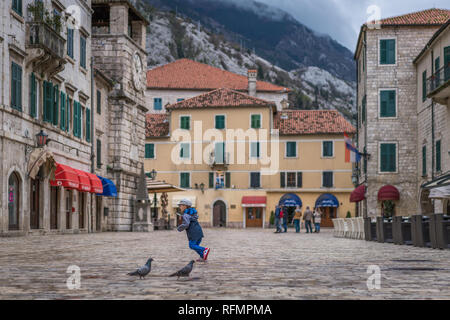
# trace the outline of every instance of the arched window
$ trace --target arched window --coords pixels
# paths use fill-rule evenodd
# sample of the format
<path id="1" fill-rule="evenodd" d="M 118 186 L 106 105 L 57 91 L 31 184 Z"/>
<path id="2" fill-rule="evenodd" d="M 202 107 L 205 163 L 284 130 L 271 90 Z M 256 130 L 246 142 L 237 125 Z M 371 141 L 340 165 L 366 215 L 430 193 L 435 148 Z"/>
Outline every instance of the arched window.
<path id="1" fill-rule="evenodd" d="M 17 174 L 13 172 L 10 176 L 8 182 L 8 226 L 9 230 L 19 230 L 19 219 L 20 193 L 20 182 L 19 178 Z"/>

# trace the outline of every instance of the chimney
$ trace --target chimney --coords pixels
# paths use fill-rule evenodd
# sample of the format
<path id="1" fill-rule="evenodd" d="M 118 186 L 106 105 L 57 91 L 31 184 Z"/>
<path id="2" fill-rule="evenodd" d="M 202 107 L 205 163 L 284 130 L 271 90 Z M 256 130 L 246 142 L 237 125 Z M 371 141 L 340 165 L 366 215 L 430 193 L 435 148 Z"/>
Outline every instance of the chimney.
<path id="1" fill-rule="evenodd" d="M 248 71 L 248 94 L 251 96 L 256 96 L 256 90 L 257 74 L 257 70 L 251 69 L 249 70 Z"/>

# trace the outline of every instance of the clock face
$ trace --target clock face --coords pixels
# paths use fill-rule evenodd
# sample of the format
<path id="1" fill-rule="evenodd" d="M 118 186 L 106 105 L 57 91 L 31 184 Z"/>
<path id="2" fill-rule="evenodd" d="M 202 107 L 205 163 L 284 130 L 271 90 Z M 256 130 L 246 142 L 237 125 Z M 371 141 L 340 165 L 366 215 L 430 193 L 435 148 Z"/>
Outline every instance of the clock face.
<path id="1" fill-rule="evenodd" d="M 136 89 L 136 90 L 141 91 L 142 89 L 142 77 L 141 77 L 143 70 L 143 65 L 142 61 L 140 57 L 136 52 L 133 57 L 133 83 Z"/>

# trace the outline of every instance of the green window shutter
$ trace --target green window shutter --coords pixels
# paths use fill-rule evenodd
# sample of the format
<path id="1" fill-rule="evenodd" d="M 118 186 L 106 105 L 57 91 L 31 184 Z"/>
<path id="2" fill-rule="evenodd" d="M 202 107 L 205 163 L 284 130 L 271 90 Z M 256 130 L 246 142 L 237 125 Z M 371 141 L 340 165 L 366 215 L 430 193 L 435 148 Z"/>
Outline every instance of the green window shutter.
<path id="1" fill-rule="evenodd" d="M 395 144 L 391 144 L 390 147 L 389 160 L 390 170 L 391 172 L 395 172 L 396 170 L 396 146 Z"/>
<path id="2" fill-rule="evenodd" d="M 91 141 L 91 110 L 88 108 L 86 108 L 86 141 L 89 142 Z"/>
<path id="3" fill-rule="evenodd" d="M 286 156 L 289 157 L 296 157 L 296 142 L 286 142 Z"/>
<path id="4" fill-rule="evenodd" d="M 395 64 L 396 57 L 395 56 L 395 51 L 396 46 L 395 39 L 390 39 L 388 40 L 380 40 L 380 64 L 384 65 L 391 64 Z"/>
<path id="5" fill-rule="evenodd" d="M 297 188 L 302 188 L 302 172 L 297 172 Z"/>
<path id="6" fill-rule="evenodd" d="M 74 30 L 69 28 L 67 28 L 67 55 L 73 59 L 74 55 L 73 54 L 73 40 Z"/>
<path id="7" fill-rule="evenodd" d="M 441 165 L 441 140 L 440 140 L 436 142 L 436 171 L 439 172 L 442 170 Z"/>
<path id="8" fill-rule="evenodd" d="M 380 149 L 380 170 L 383 172 L 395 172 L 396 170 L 396 145 L 394 144 L 381 144 Z"/>
<path id="9" fill-rule="evenodd" d="M 150 159 L 154 159 L 154 144 L 146 144 L 145 147 L 145 158 Z"/>
<path id="10" fill-rule="evenodd" d="M 422 101 L 425 102 L 427 98 L 427 89 L 426 85 L 427 75 L 427 71 L 425 70 L 422 74 Z"/>
<path id="11" fill-rule="evenodd" d="M 259 115 L 251 115 L 251 128 L 256 129 L 262 128 L 261 127 L 261 116 Z"/>
<path id="12" fill-rule="evenodd" d="M 396 44 L 394 39 L 390 39 L 392 40 L 388 40 L 388 54 L 387 56 L 388 60 L 388 64 L 394 64 L 396 63 L 395 50 L 396 52 L 395 48 Z"/>
<path id="13" fill-rule="evenodd" d="M 86 69 L 86 39 L 84 36 L 80 36 L 80 66 Z"/>
<path id="14" fill-rule="evenodd" d="M 225 129 L 225 116 L 223 115 L 216 115 L 215 118 L 215 128 L 218 129 Z"/>
<path id="15" fill-rule="evenodd" d="M 380 64 L 387 64 L 387 44 L 386 40 L 380 40 Z"/>
<path id="16" fill-rule="evenodd" d="M 362 123 L 366 123 L 366 96 L 364 96 L 362 103 L 362 116 L 361 114 L 362 119 Z"/>
<path id="17" fill-rule="evenodd" d="M 73 134 L 74 136 L 79 137 L 79 128 L 78 124 L 79 116 L 79 102 L 75 101 L 74 100 L 73 109 Z"/>
<path id="18" fill-rule="evenodd" d="M 97 91 L 97 113 L 100 114 L 101 114 L 101 93 L 98 89 Z"/>
<path id="19" fill-rule="evenodd" d="M 444 73 L 444 81 L 446 81 L 450 79 L 450 46 L 444 48 L 444 68 L 445 66 Z"/>
<path id="20" fill-rule="evenodd" d="M 426 162 L 427 164 L 426 157 L 426 146 L 423 146 L 422 149 L 422 176 L 426 176 L 427 174 L 427 167 Z"/>
<path id="21" fill-rule="evenodd" d="M 32 118 L 36 118 L 37 108 L 37 82 L 34 73 L 32 73 L 30 77 L 30 115 Z"/>
<path id="22" fill-rule="evenodd" d="M 102 164 L 101 158 L 102 160 L 101 147 L 101 140 L 97 139 L 97 158 L 96 160 L 97 164 L 97 168 L 101 168 L 101 162 Z"/>
<path id="23" fill-rule="evenodd" d="M 323 188 L 324 187 L 329 188 L 333 187 L 333 172 L 325 171 L 327 172 L 323 172 L 322 181 Z"/>
<path id="24" fill-rule="evenodd" d="M 225 188 L 230 188 L 231 186 L 231 174 L 230 172 L 226 172 L 225 175 Z"/>
<path id="25" fill-rule="evenodd" d="M 214 174 L 213 172 L 209 172 L 209 188 L 214 188 Z"/>
<path id="26" fill-rule="evenodd" d="M 285 177 L 286 173 L 284 172 L 280 172 L 280 188 L 285 188 L 286 182 Z"/>
<path id="27" fill-rule="evenodd" d="M 22 68 L 18 65 L 16 63 L 12 62 L 11 67 L 11 107 L 19 111 L 22 111 Z"/>
<path id="28" fill-rule="evenodd" d="M 60 129 L 64 131 L 66 128 L 65 129 L 66 123 L 66 95 L 61 90 L 60 97 Z"/>
<path id="29" fill-rule="evenodd" d="M 180 173 L 180 183 L 182 188 L 189 188 L 190 186 L 190 178 L 189 173 Z"/>
<path id="30" fill-rule="evenodd" d="M 395 117 L 396 115 L 396 91 L 394 90 L 383 90 L 381 91 L 380 92 L 380 117 Z"/>
<path id="31" fill-rule="evenodd" d="M 82 119 L 81 108 L 81 104 L 82 103 L 78 102 L 78 108 L 77 115 L 78 113 L 77 124 L 78 128 L 77 129 L 77 133 L 79 138 L 81 138 L 81 123 Z"/>
<path id="32" fill-rule="evenodd" d="M 191 130 L 190 129 L 190 117 L 188 116 L 182 116 L 181 119 L 181 129 Z"/>
<path id="33" fill-rule="evenodd" d="M 324 141 L 323 144 L 323 156 L 326 157 L 332 157 L 333 155 L 333 142 L 331 141 Z"/>
<path id="34" fill-rule="evenodd" d="M 58 85 L 55 85 L 53 88 L 53 97 L 54 95 L 53 101 L 52 120 L 53 125 L 57 126 L 58 124 L 58 118 L 59 102 L 59 98 L 60 94 Z"/>
<path id="35" fill-rule="evenodd" d="M 54 96 L 53 95 L 53 86 L 52 82 L 44 81 L 44 121 L 52 123 L 53 107 Z"/>
<path id="36" fill-rule="evenodd" d="M 66 114 L 65 126 L 66 132 L 69 132 L 70 128 L 69 129 L 71 117 L 71 109 L 70 98 L 67 94 L 66 109 L 67 110 L 66 112 L 67 116 Z"/>
<path id="37" fill-rule="evenodd" d="M 23 15 L 22 2 L 22 0 L 13 0 L 12 3 L 12 8 L 15 12 L 21 16 Z"/>
<path id="38" fill-rule="evenodd" d="M 258 142 L 251 142 L 251 157 L 255 158 L 259 158 L 260 156 L 260 143 Z"/>

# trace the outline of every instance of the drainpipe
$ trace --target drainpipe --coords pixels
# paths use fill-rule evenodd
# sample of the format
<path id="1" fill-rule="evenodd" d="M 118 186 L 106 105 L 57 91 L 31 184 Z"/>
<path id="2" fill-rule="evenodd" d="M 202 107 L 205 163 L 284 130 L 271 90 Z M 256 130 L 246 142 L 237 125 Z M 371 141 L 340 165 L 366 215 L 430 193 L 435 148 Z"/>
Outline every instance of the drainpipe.
<path id="1" fill-rule="evenodd" d="M 368 127 L 367 116 L 368 111 L 367 104 L 367 71 L 368 67 L 367 60 L 367 32 L 365 29 L 364 34 L 363 46 L 364 52 L 364 62 L 365 68 L 364 72 L 365 78 L 364 88 L 365 106 L 365 114 L 366 118 L 364 120 L 364 150 L 367 155 L 367 125 Z M 366 165 L 364 169 L 364 179 L 367 185 L 366 190 L 366 194 L 368 194 L 368 190 L 369 188 L 367 172 L 368 159 L 366 160 L 362 159 L 362 161 L 365 161 Z M 363 217 L 366 218 L 368 217 L 367 203 L 367 199 L 364 199 L 364 208 Z"/>
<path id="2" fill-rule="evenodd" d="M 432 165 L 431 163 L 432 171 L 432 180 L 434 179 L 435 167 L 435 137 L 434 118 L 434 102 L 432 99 L 431 108 L 431 124 L 432 144 L 432 149 L 431 147 L 432 153 Z M 432 50 L 431 55 L 432 74 L 433 76 L 436 70 L 434 70 L 434 53 Z"/>
<path id="3" fill-rule="evenodd" d="M 94 160 L 95 156 L 94 155 L 94 122 L 94 118 L 95 112 L 93 111 L 94 107 L 94 79 L 93 58 L 91 54 L 90 70 L 91 68 L 91 106 L 90 110 L 91 116 L 91 124 L 90 122 L 91 130 L 91 173 L 95 175 Z M 91 193 L 91 215 L 90 220 L 91 222 L 90 231 L 93 232 L 93 222 L 94 210 L 96 206 L 94 206 L 94 201 L 95 197 L 93 193 Z M 91 45 L 92 47 L 92 43 L 91 41 Z"/>

